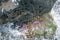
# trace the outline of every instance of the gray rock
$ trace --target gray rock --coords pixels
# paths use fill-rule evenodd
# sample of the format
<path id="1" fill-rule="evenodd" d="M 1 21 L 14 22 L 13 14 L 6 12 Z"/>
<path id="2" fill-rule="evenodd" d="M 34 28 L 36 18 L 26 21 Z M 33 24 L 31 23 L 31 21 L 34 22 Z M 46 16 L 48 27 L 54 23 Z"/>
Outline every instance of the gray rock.
<path id="1" fill-rule="evenodd" d="M 1 6 L 0 9 L 0 17 L 3 15 Z"/>
<path id="2" fill-rule="evenodd" d="M 3 21 L 1 21 L 2 24 L 4 22 L 5 23 L 5 22 L 15 22 L 16 21 L 22 23 L 23 21 L 25 21 L 25 20 L 28 21 L 28 19 L 31 21 L 32 21 L 32 18 L 33 16 L 42 16 L 43 14 L 48 13 L 51 9 L 54 4 L 56 0 L 21 0 L 17 2 L 19 3 L 19 6 L 17 7 L 14 6 L 14 4 L 11 3 L 11 5 L 9 5 L 10 4 L 10 2 L 7 2 L 8 3 L 7 7 L 4 8 L 7 10 L 7 12 L 4 12 L 5 15 L 6 15 L 6 17 L 4 16 L 4 18 L 2 18 L 3 16 L 0 19 L 2 19 Z M 31 17 L 30 16 L 27 16 L 26 18 L 23 18 L 24 16 L 28 14 L 31 14 Z M 27 11 L 31 13 L 27 13 Z M 8 11 L 9 9 L 10 11 Z M 20 17 L 18 18 L 18 16 Z M 17 23 L 18 25 L 19 23 Z M 20 15 L 22 15 L 20 16 Z M 6 18 L 6 17 L 8 17 Z M 10 9 L 11 9 L 11 10 Z M 23 12 L 23 13 L 22 13 Z M 25 13 L 26 13 L 26 14 Z M 22 16 L 23 15 L 23 16 Z M 17 18 L 18 18 L 18 19 Z"/>

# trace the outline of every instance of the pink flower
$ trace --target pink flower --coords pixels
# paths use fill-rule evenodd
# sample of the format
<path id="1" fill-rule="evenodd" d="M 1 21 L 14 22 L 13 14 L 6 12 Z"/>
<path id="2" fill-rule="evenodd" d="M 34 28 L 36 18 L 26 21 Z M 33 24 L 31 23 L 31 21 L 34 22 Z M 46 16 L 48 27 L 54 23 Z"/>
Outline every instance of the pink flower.
<path id="1" fill-rule="evenodd" d="M 35 25 L 39 24 L 39 21 L 34 21 L 33 24 Z"/>
<path id="2" fill-rule="evenodd" d="M 26 30 L 27 26 L 26 24 L 23 24 L 22 29 Z"/>

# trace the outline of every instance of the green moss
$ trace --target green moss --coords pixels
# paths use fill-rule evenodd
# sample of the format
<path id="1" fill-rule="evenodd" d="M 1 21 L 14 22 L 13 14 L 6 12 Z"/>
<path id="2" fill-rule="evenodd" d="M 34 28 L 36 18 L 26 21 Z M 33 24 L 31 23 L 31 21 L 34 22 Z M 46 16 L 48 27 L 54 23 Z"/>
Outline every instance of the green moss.
<path id="1" fill-rule="evenodd" d="M 50 31 L 49 29 L 51 29 L 51 33 L 54 34 L 56 30 L 56 25 L 55 25 L 51 22 L 50 21 L 47 25 L 47 29 Z"/>
<path id="2" fill-rule="evenodd" d="M 35 37 L 40 38 L 40 34 L 37 34 L 36 32 Z"/>

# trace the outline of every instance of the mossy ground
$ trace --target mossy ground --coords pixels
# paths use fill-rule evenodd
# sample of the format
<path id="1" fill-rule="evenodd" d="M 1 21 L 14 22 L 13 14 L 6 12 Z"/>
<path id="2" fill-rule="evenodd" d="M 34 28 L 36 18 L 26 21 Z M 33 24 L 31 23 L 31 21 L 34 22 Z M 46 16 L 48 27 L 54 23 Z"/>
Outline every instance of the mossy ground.
<path id="1" fill-rule="evenodd" d="M 53 34 L 54 35 L 56 30 L 56 26 L 53 22 L 53 21 L 52 17 L 48 14 L 43 15 L 42 17 L 38 16 L 32 18 L 32 22 L 35 20 L 39 20 L 41 23 L 41 21 L 44 22 L 40 25 L 44 26 L 45 24 L 44 31 L 40 32 L 42 31 L 40 30 L 39 29 L 35 30 L 33 36 L 39 38 L 42 36 L 45 37 L 48 35 L 48 36 L 52 36 L 53 38 Z"/>

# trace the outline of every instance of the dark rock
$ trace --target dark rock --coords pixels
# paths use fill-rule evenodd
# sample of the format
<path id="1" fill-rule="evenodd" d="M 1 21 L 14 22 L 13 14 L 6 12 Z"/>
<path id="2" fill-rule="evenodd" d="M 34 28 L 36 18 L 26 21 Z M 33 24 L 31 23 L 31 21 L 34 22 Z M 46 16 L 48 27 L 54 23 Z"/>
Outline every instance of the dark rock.
<path id="1" fill-rule="evenodd" d="M 0 8 L 0 17 L 3 15 L 2 10 L 2 8 Z"/>
<path id="2" fill-rule="evenodd" d="M 50 11 L 56 0 L 21 0 L 21 1 L 18 1 L 19 5 L 15 9 L 9 11 L 4 11 L 4 14 L 0 17 L 0 19 L 5 20 L 2 23 L 7 21 L 7 22 L 14 22 L 17 21 L 16 24 L 19 24 L 19 25 L 23 23 L 25 23 L 29 21 L 32 21 L 32 18 L 33 16 L 42 16 L 43 14 L 48 13 Z M 21 15 L 21 17 L 18 18 L 19 15 Z M 30 13 L 27 13 L 27 12 L 30 12 Z M 8 20 L 5 19 L 8 19 Z M 17 18 L 18 18 L 18 19 Z"/>
<path id="3" fill-rule="evenodd" d="M 0 0 L 0 4 L 2 1 L 3 0 Z"/>

